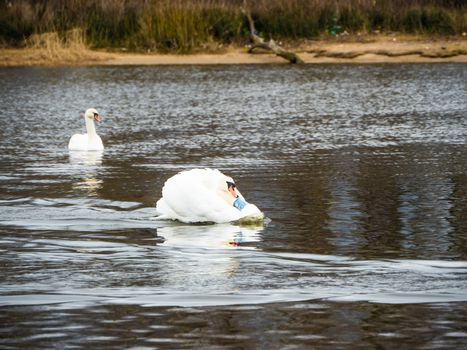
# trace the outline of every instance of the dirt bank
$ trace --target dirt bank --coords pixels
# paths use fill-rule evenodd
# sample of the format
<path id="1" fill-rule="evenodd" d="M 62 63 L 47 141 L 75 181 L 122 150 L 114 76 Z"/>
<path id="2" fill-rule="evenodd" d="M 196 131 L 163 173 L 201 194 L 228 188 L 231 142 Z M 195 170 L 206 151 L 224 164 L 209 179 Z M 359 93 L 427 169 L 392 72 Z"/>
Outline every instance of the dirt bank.
<path id="1" fill-rule="evenodd" d="M 360 40 L 310 41 L 288 46 L 289 50 L 295 51 L 305 63 L 311 64 L 326 63 L 413 63 L 436 62 L 450 62 L 467 63 L 467 39 L 463 38 L 455 39 L 422 39 L 393 37 Z M 66 50 L 51 52 L 44 49 L 0 49 L 0 67 L 35 66 L 73 66 L 96 65 L 167 65 L 190 64 L 247 64 L 288 63 L 283 59 L 267 52 L 248 55 L 246 47 L 229 47 L 212 54 L 193 54 L 189 55 L 157 54 L 152 53 L 142 54 L 119 52 L 107 52 L 87 50 L 72 51 Z"/>

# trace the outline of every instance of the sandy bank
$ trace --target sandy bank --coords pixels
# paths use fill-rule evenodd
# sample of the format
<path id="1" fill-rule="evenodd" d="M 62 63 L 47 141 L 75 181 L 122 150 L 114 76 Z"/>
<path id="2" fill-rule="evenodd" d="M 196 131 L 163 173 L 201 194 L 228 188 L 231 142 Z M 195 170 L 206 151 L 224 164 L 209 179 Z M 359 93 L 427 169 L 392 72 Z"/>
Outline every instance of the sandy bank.
<path id="1" fill-rule="evenodd" d="M 310 64 L 333 63 L 407 63 L 450 62 L 467 63 L 467 40 L 463 39 L 453 40 L 403 40 L 395 38 L 387 38 L 365 42 L 340 42 L 312 41 L 286 48 L 296 52 L 305 63 Z M 229 48 L 220 53 L 209 54 L 174 55 L 170 54 L 151 54 L 115 53 L 85 50 L 77 52 L 49 52 L 39 49 L 0 49 L 0 67 L 31 66 L 73 66 L 96 65 L 165 65 L 216 64 L 257 64 L 280 63 L 289 64 L 285 60 L 267 52 L 252 54 L 248 54 L 246 48 Z"/>

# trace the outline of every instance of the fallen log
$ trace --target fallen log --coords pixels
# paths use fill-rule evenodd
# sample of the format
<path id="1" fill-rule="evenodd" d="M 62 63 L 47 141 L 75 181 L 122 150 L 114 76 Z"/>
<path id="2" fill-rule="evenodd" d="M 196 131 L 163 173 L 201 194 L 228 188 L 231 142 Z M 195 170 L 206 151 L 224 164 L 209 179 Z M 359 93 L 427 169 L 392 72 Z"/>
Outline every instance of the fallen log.
<path id="1" fill-rule="evenodd" d="M 271 51 L 277 55 L 287 60 L 292 64 L 303 63 L 303 62 L 298 55 L 292 52 L 285 50 L 280 46 L 272 39 L 267 42 L 257 34 L 254 24 L 254 22 L 249 11 L 243 9 L 243 12 L 247 18 L 249 22 L 250 32 L 250 38 L 253 44 L 249 49 L 247 53 L 252 53 L 256 49 L 261 49 Z"/>

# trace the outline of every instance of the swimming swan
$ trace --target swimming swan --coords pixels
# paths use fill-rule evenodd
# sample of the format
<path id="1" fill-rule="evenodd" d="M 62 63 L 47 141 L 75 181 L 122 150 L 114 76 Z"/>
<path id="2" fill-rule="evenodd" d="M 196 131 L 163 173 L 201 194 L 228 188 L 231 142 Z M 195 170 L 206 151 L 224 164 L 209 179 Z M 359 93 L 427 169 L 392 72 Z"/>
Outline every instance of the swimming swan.
<path id="1" fill-rule="evenodd" d="M 157 201 L 156 206 L 156 210 L 159 215 L 158 219 L 167 219 L 178 220 L 187 223 L 198 223 L 203 222 L 224 223 L 236 221 L 247 223 L 252 223 L 264 220 L 264 214 L 253 204 L 247 203 L 243 196 L 238 190 L 233 179 L 223 174 L 218 169 L 192 169 L 192 170 L 180 172 L 167 180 L 164 185 L 162 191 L 162 198 Z"/>
<path id="2" fill-rule="evenodd" d="M 99 122 L 101 118 L 98 112 L 93 108 L 89 108 L 86 112 L 84 116 L 85 120 L 87 133 L 85 134 L 74 134 L 71 138 L 68 145 L 68 150 L 87 151 L 99 151 L 104 149 L 102 141 L 100 137 L 96 132 L 94 121 Z"/>

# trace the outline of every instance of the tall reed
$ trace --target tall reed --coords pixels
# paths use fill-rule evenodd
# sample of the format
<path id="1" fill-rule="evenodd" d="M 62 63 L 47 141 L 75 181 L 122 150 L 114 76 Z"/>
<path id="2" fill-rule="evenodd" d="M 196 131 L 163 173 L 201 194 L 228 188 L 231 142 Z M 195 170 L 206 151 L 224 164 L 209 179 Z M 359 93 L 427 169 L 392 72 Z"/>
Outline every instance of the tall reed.
<path id="1" fill-rule="evenodd" d="M 212 44 L 245 43 L 248 35 L 248 25 L 242 11 L 244 0 L 35 0 L 0 0 L 0 45 L 22 45 L 31 35 L 54 31 L 61 37 L 72 28 L 81 28 L 85 35 L 86 43 L 92 47 L 111 48 L 127 48 L 133 50 L 148 50 L 187 52 L 208 48 Z M 467 31 L 467 4 L 460 0 L 247 0 L 247 5 L 254 19 L 258 31 L 264 36 L 291 40 L 315 37 L 344 30 L 350 33 L 380 31 L 394 31 L 406 33 L 452 35 Z"/>

